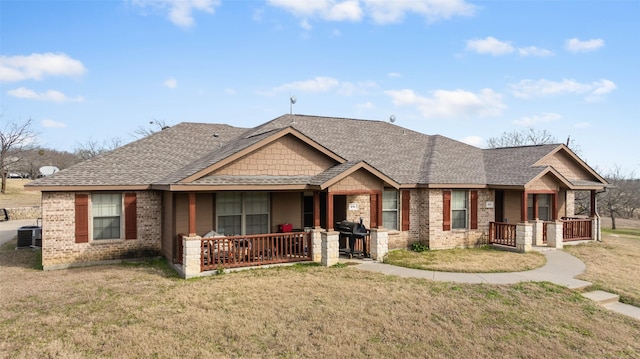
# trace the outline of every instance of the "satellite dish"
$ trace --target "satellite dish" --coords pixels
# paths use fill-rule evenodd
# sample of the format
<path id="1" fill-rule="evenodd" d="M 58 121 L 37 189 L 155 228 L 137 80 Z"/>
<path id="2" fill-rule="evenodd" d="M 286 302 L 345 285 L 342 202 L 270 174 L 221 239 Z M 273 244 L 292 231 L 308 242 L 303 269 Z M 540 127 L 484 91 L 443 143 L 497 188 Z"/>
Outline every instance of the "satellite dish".
<path id="1" fill-rule="evenodd" d="M 395 123 L 396 119 L 395 115 L 391 115 L 389 120 L 390 120 L 391 123 Z"/>
<path id="2" fill-rule="evenodd" d="M 297 99 L 295 95 L 293 96 L 291 96 L 290 99 L 291 104 L 295 104 L 297 101 Z"/>
<path id="3" fill-rule="evenodd" d="M 47 176 L 57 172 L 59 171 L 59 168 L 55 166 L 42 166 L 44 167 L 40 167 L 39 171 L 43 176 Z"/>

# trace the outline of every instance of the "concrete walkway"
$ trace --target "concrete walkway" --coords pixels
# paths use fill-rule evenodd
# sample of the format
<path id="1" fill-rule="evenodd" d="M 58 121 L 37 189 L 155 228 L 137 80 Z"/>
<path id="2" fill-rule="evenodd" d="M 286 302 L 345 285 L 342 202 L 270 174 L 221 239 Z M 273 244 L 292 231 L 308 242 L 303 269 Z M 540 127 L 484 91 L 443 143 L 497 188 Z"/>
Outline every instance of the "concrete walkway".
<path id="1" fill-rule="evenodd" d="M 437 281 L 443 281 L 463 283 L 512 284 L 529 281 L 546 281 L 573 289 L 581 289 L 590 286 L 591 282 L 575 279 L 574 277 L 584 272 L 586 268 L 585 264 L 575 257 L 565 252 L 556 250 L 542 252 L 547 261 L 543 267 L 529 271 L 502 273 L 461 273 L 445 272 L 422 270 L 400 267 L 373 261 L 364 261 L 356 267 L 359 269 L 404 277 L 422 278 Z"/>

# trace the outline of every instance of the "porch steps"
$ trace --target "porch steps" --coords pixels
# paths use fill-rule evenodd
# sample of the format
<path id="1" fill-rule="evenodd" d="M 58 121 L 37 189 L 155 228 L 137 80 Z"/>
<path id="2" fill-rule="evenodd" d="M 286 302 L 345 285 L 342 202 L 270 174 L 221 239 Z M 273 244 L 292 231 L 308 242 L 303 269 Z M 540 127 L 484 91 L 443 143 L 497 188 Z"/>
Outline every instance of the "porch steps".
<path id="1" fill-rule="evenodd" d="M 619 295 L 599 290 L 585 293 L 581 294 L 587 298 L 601 305 L 605 308 L 611 311 L 628 316 L 635 319 L 640 320 L 640 308 L 628 304 L 620 303 L 619 300 Z"/>

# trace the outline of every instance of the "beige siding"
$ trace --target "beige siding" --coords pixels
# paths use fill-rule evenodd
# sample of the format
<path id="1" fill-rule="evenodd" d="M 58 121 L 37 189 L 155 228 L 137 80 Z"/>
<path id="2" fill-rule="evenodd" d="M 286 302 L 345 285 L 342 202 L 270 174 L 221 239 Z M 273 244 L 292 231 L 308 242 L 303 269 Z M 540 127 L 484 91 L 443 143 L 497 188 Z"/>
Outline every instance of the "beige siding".
<path id="1" fill-rule="evenodd" d="M 559 191 L 559 184 L 557 179 L 551 174 L 547 174 L 539 179 L 529 184 L 526 188 L 527 191 Z"/>
<path id="2" fill-rule="evenodd" d="M 188 229 L 189 221 L 189 209 L 188 194 L 184 193 L 176 193 L 175 198 L 175 212 L 176 233 L 188 234 L 189 228 Z"/>
<path id="3" fill-rule="evenodd" d="M 329 191 L 334 192 L 342 191 L 346 192 L 365 191 L 383 191 L 383 183 L 380 179 L 363 169 L 359 169 L 351 174 L 347 177 L 330 186 Z"/>
<path id="4" fill-rule="evenodd" d="M 504 219 L 509 223 L 515 224 L 521 221 L 521 206 L 522 192 L 514 191 L 504 191 Z"/>
<path id="5" fill-rule="evenodd" d="M 169 192 L 163 192 L 163 204 L 162 213 L 163 219 L 162 242 L 162 255 L 171 261 L 173 254 L 173 244 L 177 233 L 175 230 L 175 220 L 173 216 L 174 204 L 173 193 Z"/>
<path id="6" fill-rule="evenodd" d="M 202 235 L 214 229 L 215 229 L 215 220 L 213 216 L 213 209 L 215 205 L 212 193 L 204 193 L 196 195 L 196 234 Z"/>
<path id="7" fill-rule="evenodd" d="M 52 269 L 95 262 L 160 255 L 162 221 L 161 217 L 162 197 L 159 192 L 151 191 L 136 191 L 138 238 L 131 240 L 118 239 L 114 240 L 91 240 L 87 243 L 75 243 L 75 192 L 42 192 L 43 224 L 43 233 L 42 264 L 45 269 Z"/>
<path id="8" fill-rule="evenodd" d="M 302 229 L 302 217 L 303 211 L 302 192 L 274 192 L 271 196 L 271 231 L 275 233 L 278 229 L 278 224 L 288 223 L 292 224 L 293 228 Z"/>
<path id="9" fill-rule="evenodd" d="M 252 175 L 256 176 L 260 175 L 277 176 L 310 176 L 318 174 L 335 165 L 334 161 L 305 143 L 291 135 L 287 135 L 219 169 L 214 173 L 221 175 Z"/>
<path id="10" fill-rule="evenodd" d="M 563 151 L 559 151 L 548 158 L 545 162 L 540 164 L 549 165 L 553 167 L 565 177 L 570 180 L 580 179 L 587 180 L 592 180 L 593 176 L 587 171 L 578 163 L 570 156 Z"/>

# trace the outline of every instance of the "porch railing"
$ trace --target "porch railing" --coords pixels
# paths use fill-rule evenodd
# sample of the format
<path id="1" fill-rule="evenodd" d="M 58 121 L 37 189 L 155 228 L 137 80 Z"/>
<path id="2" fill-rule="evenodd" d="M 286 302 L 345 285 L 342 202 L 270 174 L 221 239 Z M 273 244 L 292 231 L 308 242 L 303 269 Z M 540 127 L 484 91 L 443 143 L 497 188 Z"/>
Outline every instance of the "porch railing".
<path id="1" fill-rule="evenodd" d="M 563 227 L 563 242 L 582 240 L 588 240 L 592 239 L 592 219 L 562 219 Z"/>
<path id="2" fill-rule="evenodd" d="M 499 222 L 490 222 L 489 231 L 489 243 L 503 245 L 512 247 L 516 247 L 516 224 L 511 224 Z"/>
<path id="3" fill-rule="evenodd" d="M 304 261 L 311 261 L 311 237 L 309 232 L 290 232 L 286 233 L 280 233 L 240 236 L 205 238 L 201 239 L 201 271 L 214 270 L 220 268 L 229 268 Z"/>

